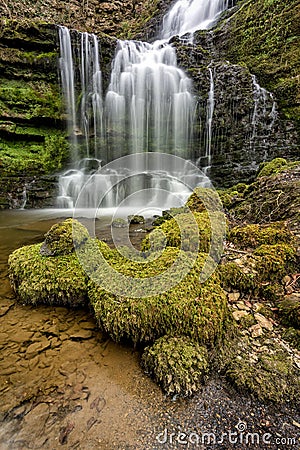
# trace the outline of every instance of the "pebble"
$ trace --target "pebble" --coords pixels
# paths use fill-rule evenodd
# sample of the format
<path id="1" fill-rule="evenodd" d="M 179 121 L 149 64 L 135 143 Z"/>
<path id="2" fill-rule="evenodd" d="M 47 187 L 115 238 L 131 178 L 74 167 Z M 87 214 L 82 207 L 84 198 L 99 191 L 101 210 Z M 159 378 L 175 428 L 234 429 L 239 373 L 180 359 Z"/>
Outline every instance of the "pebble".
<path id="1" fill-rule="evenodd" d="M 261 336 L 263 333 L 263 332 L 262 328 L 260 324 L 255 324 L 249 328 L 249 332 L 251 333 L 252 338 L 256 338 Z"/>
<path id="2" fill-rule="evenodd" d="M 235 320 L 238 321 L 239 321 L 244 317 L 248 315 L 248 312 L 243 310 L 237 310 L 232 313 Z"/>
<path id="3" fill-rule="evenodd" d="M 240 293 L 238 292 L 232 292 L 234 293 L 229 293 L 228 296 L 228 300 L 233 303 L 239 300 L 240 296 Z"/>
<path id="4" fill-rule="evenodd" d="M 263 328 L 267 329 L 268 331 L 272 331 L 273 329 L 273 325 L 270 320 L 269 321 L 266 317 L 259 313 L 255 313 L 254 316 L 257 321 L 261 326 Z"/>

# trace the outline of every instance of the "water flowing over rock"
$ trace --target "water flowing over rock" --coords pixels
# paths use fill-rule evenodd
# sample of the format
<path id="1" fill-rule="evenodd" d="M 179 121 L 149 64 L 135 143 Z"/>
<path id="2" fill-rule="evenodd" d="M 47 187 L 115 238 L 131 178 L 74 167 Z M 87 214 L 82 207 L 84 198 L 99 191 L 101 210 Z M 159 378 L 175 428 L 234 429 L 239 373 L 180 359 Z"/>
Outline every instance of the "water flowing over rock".
<path id="1" fill-rule="evenodd" d="M 192 33 L 198 29 L 206 29 L 215 21 L 220 12 L 229 7 L 229 1 L 217 1 L 201 2 L 200 9 L 196 1 L 184 2 L 178 1 L 164 20 L 160 38 L 152 44 L 132 41 L 118 41 L 112 68 L 110 81 L 104 103 L 102 99 L 101 74 L 98 54 L 99 48 L 96 36 L 80 33 L 80 49 L 77 43 L 77 48 L 81 90 L 76 95 L 74 86 L 75 70 L 72 54 L 76 55 L 76 46 L 71 42 L 70 35 L 65 27 L 60 27 L 61 63 L 61 75 L 68 116 L 70 133 L 72 137 L 73 153 L 73 163 L 77 164 L 82 153 L 78 137 L 82 135 L 85 140 L 85 156 L 103 159 L 107 162 L 121 157 L 125 154 L 136 154 L 140 152 L 163 152 L 189 159 L 194 159 L 193 154 L 194 119 L 196 107 L 196 99 L 191 78 L 177 66 L 176 49 L 166 41 L 176 34 Z M 78 191 L 87 181 L 86 176 L 77 167 L 76 171 L 69 172 L 60 178 L 60 193 L 59 198 L 63 205 L 71 205 L 78 199 Z M 95 207 L 95 192 L 100 189 L 100 192 L 112 190 L 112 181 L 117 176 L 113 172 L 112 177 L 107 174 L 103 177 L 93 176 L 90 195 L 86 197 L 86 207 Z M 212 71 L 210 69 L 210 88 L 207 113 L 206 162 L 210 166 L 211 158 L 211 127 L 214 104 L 214 99 Z M 162 178 L 156 174 L 151 180 L 159 180 L 151 188 L 160 188 Z M 91 134 L 94 138 L 94 150 L 91 156 L 90 143 Z M 75 106 L 80 100 L 81 106 L 76 118 Z M 115 201 L 108 202 L 108 206 L 115 206 Z M 167 189 L 172 188 L 174 183 L 168 183 Z M 145 183 L 144 187 L 149 189 L 149 184 Z M 91 202 L 88 197 L 94 197 Z"/>
<path id="2" fill-rule="evenodd" d="M 210 1 L 204 0 L 178 0 L 163 19 L 163 26 L 162 35 L 163 39 L 168 39 L 175 35 L 183 36 L 188 33 L 191 34 L 198 30 L 203 30 L 211 28 L 215 24 L 218 17 L 222 12 L 232 6 L 233 1 L 225 0 L 214 0 Z"/>

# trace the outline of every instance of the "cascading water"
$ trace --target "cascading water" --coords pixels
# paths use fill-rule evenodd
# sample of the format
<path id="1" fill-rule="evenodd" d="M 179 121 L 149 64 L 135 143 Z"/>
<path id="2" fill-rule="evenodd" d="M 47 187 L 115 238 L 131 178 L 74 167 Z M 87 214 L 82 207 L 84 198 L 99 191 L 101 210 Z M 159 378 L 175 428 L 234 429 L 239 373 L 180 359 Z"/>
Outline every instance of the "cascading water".
<path id="1" fill-rule="evenodd" d="M 91 174 L 89 166 L 100 165 L 103 158 L 106 162 L 116 159 L 126 154 L 135 154 L 141 152 L 161 152 L 179 156 L 188 160 L 191 154 L 195 108 L 192 81 L 177 65 L 175 48 L 166 41 L 174 35 L 182 35 L 202 29 L 207 29 L 214 24 L 220 13 L 229 7 L 230 2 L 223 0 L 179 0 L 165 17 L 160 39 L 152 44 L 130 41 L 118 41 L 108 90 L 103 102 L 102 97 L 101 76 L 97 36 L 80 32 L 80 52 L 72 48 L 70 34 L 65 27 L 60 27 L 61 63 L 61 74 L 64 96 L 67 106 L 69 128 L 73 149 L 73 169 L 60 177 L 59 206 L 70 207 L 74 205 L 82 188 L 87 182 Z M 99 199 L 95 194 L 96 190 L 109 191 L 118 174 L 109 172 L 99 174 L 99 181 L 94 175 L 90 194 L 85 197 L 85 206 L 95 208 Z M 152 178 L 151 186 L 160 186 L 160 176 L 164 179 L 163 184 L 167 189 L 189 193 L 187 189 L 174 183 L 174 174 L 170 175 L 169 185 L 165 182 L 169 174 L 150 173 L 144 168 L 146 179 Z M 211 92 L 209 100 L 208 135 L 206 153 L 210 164 L 211 124 L 214 98 Z M 79 53 L 77 60 L 79 67 L 81 91 L 76 94 L 75 83 L 74 55 Z M 108 194 L 104 203 L 107 206 L 115 206 L 120 199 L 120 191 Z M 90 134 L 94 134 L 94 148 L 90 149 Z M 80 160 L 83 156 L 88 165 L 81 166 Z M 76 114 L 75 106 L 79 102 L 81 111 Z M 200 180 L 196 177 L 192 186 L 199 184 Z M 133 160 L 133 167 L 126 170 L 137 171 Z M 123 196 L 129 194 L 123 186 Z M 179 179 L 183 176 L 183 172 L 177 174 Z M 83 142 L 85 149 L 82 153 Z"/>
<path id="2" fill-rule="evenodd" d="M 156 43 L 152 45 L 143 42 L 119 41 L 112 70 L 111 79 L 105 102 L 107 117 L 107 125 L 110 130 L 115 130 L 115 136 L 112 140 L 112 150 L 114 157 L 120 156 L 120 134 L 122 138 L 122 146 L 128 149 L 126 153 L 134 153 L 146 151 L 155 151 L 169 153 L 188 158 L 190 153 L 194 108 L 194 99 L 192 93 L 192 82 L 183 71 L 177 67 L 175 49 L 167 44 Z"/>
<path id="3" fill-rule="evenodd" d="M 253 97 L 254 103 L 253 112 L 251 120 L 252 132 L 250 138 L 250 146 L 252 150 L 254 148 L 255 140 L 257 136 L 259 125 L 260 127 L 265 126 L 269 133 L 273 127 L 278 115 L 277 112 L 276 103 L 274 100 L 272 93 L 268 92 L 265 88 L 261 87 L 257 81 L 255 75 L 252 75 L 253 91 Z"/>
<path id="4" fill-rule="evenodd" d="M 201 29 L 203 30 L 211 28 L 215 23 L 220 14 L 231 6 L 233 2 L 228 0 L 216 0 L 212 1 L 202 0 L 178 0 L 164 18 L 163 20 L 162 39 L 170 39 L 172 36 L 177 35 L 182 36 L 186 34 L 192 34 L 196 31 Z"/>
<path id="5" fill-rule="evenodd" d="M 205 154 L 206 160 L 206 166 L 204 169 L 205 174 L 206 172 L 210 167 L 211 165 L 211 154 L 212 132 L 212 127 L 214 108 L 215 101 L 214 94 L 214 84 L 213 71 L 210 67 L 209 69 L 210 79 L 210 88 L 208 97 L 207 108 L 207 122 L 206 129 L 207 127 L 206 134 L 206 150 Z"/>

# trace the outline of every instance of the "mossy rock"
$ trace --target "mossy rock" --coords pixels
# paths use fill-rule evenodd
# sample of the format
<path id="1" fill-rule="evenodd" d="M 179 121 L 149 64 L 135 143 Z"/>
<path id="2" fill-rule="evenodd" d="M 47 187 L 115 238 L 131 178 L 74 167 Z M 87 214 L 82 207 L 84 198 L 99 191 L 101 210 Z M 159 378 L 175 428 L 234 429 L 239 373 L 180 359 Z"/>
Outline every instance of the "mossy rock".
<path id="1" fill-rule="evenodd" d="M 258 281 L 279 281 L 288 273 L 292 272 L 296 266 L 296 252 L 295 248 L 290 245 L 286 244 L 276 244 L 274 245 L 262 245 L 254 250 L 253 254 L 257 257 L 255 269 L 258 274 Z"/>
<path id="2" fill-rule="evenodd" d="M 227 262 L 227 263 L 219 265 L 217 270 L 218 276 L 219 274 L 221 284 L 224 289 L 230 292 L 233 291 L 237 291 L 245 293 L 253 292 L 257 286 L 256 281 L 256 274 L 251 271 L 244 272 L 243 268 L 234 262 Z"/>
<path id="3" fill-rule="evenodd" d="M 129 224 L 144 224 L 145 222 L 145 218 L 143 216 L 139 215 L 130 215 L 129 214 L 128 219 Z"/>
<path id="4" fill-rule="evenodd" d="M 287 161 L 286 159 L 282 158 L 276 158 L 269 162 L 261 163 L 258 171 L 257 178 L 266 177 L 272 176 L 282 172 L 285 170 L 292 169 L 293 167 L 297 167 L 299 165 L 300 161 Z"/>
<path id="5" fill-rule="evenodd" d="M 295 293 L 287 296 L 278 304 L 280 314 L 282 317 L 285 324 L 289 326 L 292 326 L 300 330 L 300 293 Z"/>
<path id="6" fill-rule="evenodd" d="M 166 210 L 162 211 L 162 216 L 154 216 L 155 218 L 152 224 L 154 227 L 159 226 L 166 221 L 171 219 L 177 215 L 180 214 L 185 213 L 189 213 L 189 208 L 186 206 L 182 206 L 184 207 L 172 208 L 168 209 L 170 210 Z"/>
<path id="7" fill-rule="evenodd" d="M 263 244 L 271 245 L 280 243 L 293 244 L 295 241 L 294 237 L 284 222 L 279 222 L 268 225 L 251 224 L 244 226 L 238 226 L 233 228 L 228 232 L 227 237 L 228 240 L 236 245 L 238 248 L 243 250 L 251 248 L 255 248 Z"/>
<path id="8" fill-rule="evenodd" d="M 9 277 L 13 288 L 17 296 L 23 303 L 30 304 L 39 304 L 69 306 L 77 307 L 82 306 L 87 304 L 87 277 L 78 260 L 75 253 L 56 256 L 50 258 L 41 254 L 41 244 L 37 244 L 20 248 L 12 253 L 9 258 Z"/>
<path id="9" fill-rule="evenodd" d="M 268 348 L 263 352 L 259 351 L 260 347 L 253 346 L 246 336 L 233 343 L 231 340 L 226 347 L 226 344 L 221 351 L 222 359 L 220 363 L 223 367 L 222 371 L 233 384 L 236 387 L 243 392 L 247 391 L 262 401 L 269 401 L 277 403 L 293 402 L 299 405 L 300 383 L 300 375 L 291 355 L 285 348 L 273 340 L 262 341 L 260 345 Z"/>
<path id="10" fill-rule="evenodd" d="M 221 340 L 231 320 L 228 312 L 226 296 L 216 277 L 212 276 L 204 283 L 200 283 L 199 276 L 209 255 L 200 253 L 195 261 L 191 255 L 176 248 L 167 247 L 162 254 L 152 254 L 142 262 L 126 260 L 123 256 L 118 256 L 115 250 L 115 257 L 110 256 L 109 261 L 110 269 L 102 264 L 95 273 L 89 283 L 89 298 L 99 324 L 116 342 L 125 341 L 130 341 L 135 344 L 152 342 L 164 335 L 180 334 L 188 336 L 197 342 L 212 346 L 216 341 Z M 110 268 L 118 272 L 120 278 L 111 275 Z M 173 283 L 169 287 L 170 279 Z"/>
<path id="11" fill-rule="evenodd" d="M 126 228 L 128 227 L 128 223 L 125 219 L 121 218 L 117 218 L 113 220 L 111 225 L 113 226 L 111 227 L 118 228 Z"/>
<path id="12" fill-rule="evenodd" d="M 208 371 L 208 352 L 206 348 L 194 342 L 189 338 L 184 336 L 178 337 L 163 336 L 154 343 L 151 347 L 147 347 L 144 352 L 142 358 L 142 365 L 146 372 L 149 373 L 168 395 L 190 396 L 197 391 L 203 382 Z"/>
<path id="13" fill-rule="evenodd" d="M 165 222 L 150 233 L 142 242 L 142 251 L 157 251 L 162 249 L 166 246 L 175 247 L 180 247 L 186 251 L 191 251 L 210 252 L 212 230 L 214 233 L 214 240 L 211 255 L 218 258 L 223 249 L 223 241 L 225 236 L 226 222 L 224 212 L 210 212 L 204 211 L 200 213 L 199 212 L 179 214 L 175 217 Z"/>
<path id="14" fill-rule="evenodd" d="M 280 284 L 283 277 L 294 270 L 296 266 L 296 252 L 295 248 L 287 244 L 276 244 L 274 245 L 262 245 L 256 248 L 253 253 L 247 254 L 233 261 L 227 262 L 218 266 L 217 271 L 222 287 L 226 290 L 231 291 L 236 290 L 245 294 L 251 293 L 255 295 L 260 295 L 266 298 L 274 300 L 278 296 L 282 296 L 282 290 Z"/>
<path id="15" fill-rule="evenodd" d="M 259 178 L 264 176 L 268 176 L 279 173 L 289 166 L 286 159 L 282 158 L 276 158 L 272 160 L 273 161 L 263 163 L 260 165 L 259 170 L 257 176 Z"/>
<path id="16" fill-rule="evenodd" d="M 76 253 L 71 248 L 71 244 L 69 232 L 72 228 L 72 221 L 68 219 L 67 228 L 68 232 L 65 235 L 64 246 L 60 250 L 64 249 L 64 253 L 60 252 L 54 256 L 49 257 L 42 254 L 41 249 L 43 244 L 39 244 L 26 246 L 16 250 L 10 255 L 8 260 L 10 281 L 18 299 L 27 304 L 39 304 L 54 305 L 78 307 L 86 305 L 88 301 L 87 291 L 88 275 L 84 269 Z M 87 230 L 79 222 L 75 221 L 75 244 L 82 244 L 78 247 L 81 257 L 85 256 L 89 261 L 89 266 L 90 270 L 96 270 L 98 262 L 96 255 L 99 250 L 108 258 L 110 254 L 111 250 L 105 243 L 96 239 L 86 239 L 88 235 Z M 57 224 L 59 228 L 54 228 L 54 230 L 61 228 L 61 224 Z"/>
<path id="17" fill-rule="evenodd" d="M 291 327 L 284 329 L 282 333 L 282 338 L 292 345 L 295 348 L 299 351 L 300 351 L 300 332 L 299 328 L 297 331 L 295 328 Z"/>
<path id="18" fill-rule="evenodd" d="M 219 196 L 217 191 L 211 188 L 196 187 L 193 192 L 187 200 L 186 205 L 191 211 L 202 212 L 206 210 L 213 211 L 222 211 L 222 204 Z"/>
<path id="19" fill-rule="evenodd" d="M 55 224 L 52 226 L 45 236 L 45 240 L 42 245 L 40 251 L 41 255 L 47 256 L 51 256 L 66 255 L 75 251 L 75 248 L 77 248 L 84 244 L 89 238 L 89 234 L 87 229 L 78 221 L 75 219 L 66 219 L 65 221 Z"/>
<path id="20" fill-rule="evenodd" d="M 290 167 L 279 173 L 268 176 L 260 177 L 248 187 L 243 196 L 243 200 L 237 204 L 233 205 L 230 210 L 235 219 L 242 220 L 245 222 L 264 224 L 280 221 L 284 221 L 288 222 L 288 226 L 293 230 L 299 228 L 300 212 L 300 163 L 295 163 L 294 167 Z"/>

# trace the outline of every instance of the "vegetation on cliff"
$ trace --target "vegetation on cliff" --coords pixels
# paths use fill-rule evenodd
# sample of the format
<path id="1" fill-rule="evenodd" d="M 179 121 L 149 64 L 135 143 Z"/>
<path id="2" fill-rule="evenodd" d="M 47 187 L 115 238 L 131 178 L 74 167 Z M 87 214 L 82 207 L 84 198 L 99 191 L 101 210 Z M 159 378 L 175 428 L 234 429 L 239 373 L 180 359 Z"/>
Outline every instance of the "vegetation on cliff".
<path id="1" fill-rule="evenodd" d="M 287 118 L 296 120 L 299 128 L 300 122 L 300 90 L 299 85 L 300 54 L 299 35 L 300 11 L 298 0 L 287 1 L 283 0 L 246 0 L 238 2 L 239 10 L 230 18 L 227 39 L 224 43 L 227 55 L 233 62 L 246 65 L 252 73 L 257 75 L 259 82 L 275 95 L 279 102 L 281 109 Z"/>

